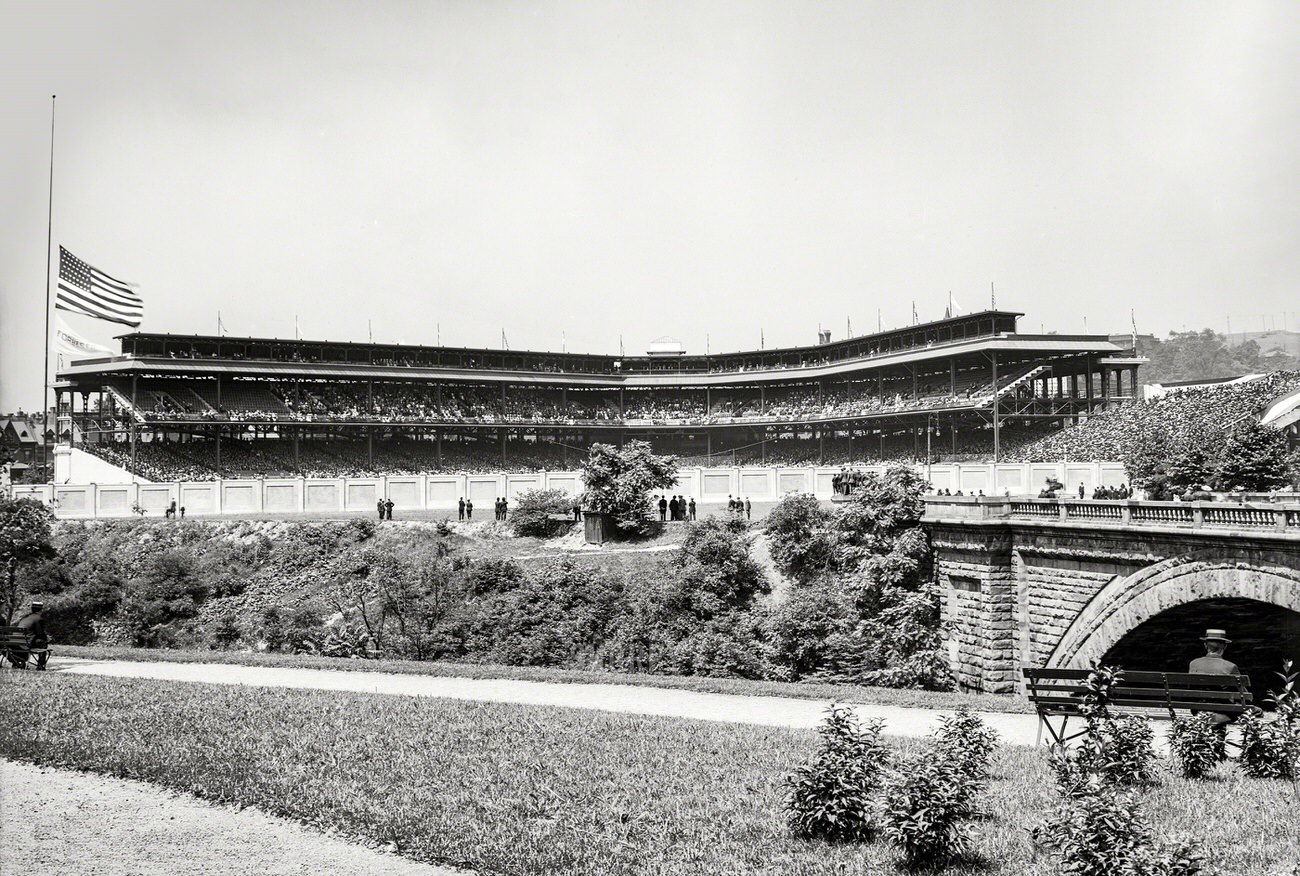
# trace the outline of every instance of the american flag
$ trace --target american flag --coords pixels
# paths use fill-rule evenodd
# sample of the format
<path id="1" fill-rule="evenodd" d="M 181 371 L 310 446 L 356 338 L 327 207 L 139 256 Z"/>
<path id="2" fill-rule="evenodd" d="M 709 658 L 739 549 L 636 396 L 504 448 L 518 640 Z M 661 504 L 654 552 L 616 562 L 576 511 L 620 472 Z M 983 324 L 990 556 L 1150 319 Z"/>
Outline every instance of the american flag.
<path id="1" fill-rule="evenodd" d="M 133 327 L 140 326 L 143 312 L 143 301 L 130 285 L 113 278 L 80 259 L 60 245 L 60 254 L 56 308 Z"/>

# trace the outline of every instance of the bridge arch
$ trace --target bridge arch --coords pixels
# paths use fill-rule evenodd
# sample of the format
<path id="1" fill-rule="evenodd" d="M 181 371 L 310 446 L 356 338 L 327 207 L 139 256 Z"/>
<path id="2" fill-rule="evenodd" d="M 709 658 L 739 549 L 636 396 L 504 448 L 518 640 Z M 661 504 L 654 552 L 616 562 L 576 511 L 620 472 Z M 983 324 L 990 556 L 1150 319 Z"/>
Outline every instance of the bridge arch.
<path id="1" fill-rule="evenodd" d="M 1216 600 L 1249 600 L 1300 613 L 1300 573 L 1285 567 L 1257 565 L 1241 559 L 1226 559 L 1220 554 L 1211 557 L 1208 552 L 1181 556 L 1162 561 L 1128 576 L 1114 578 L 1093 596 L 1065 631 L 1046 663 L 1051 668 L 1086 668 L 1095 660 L 1100 660 L 1127 635 L 1165 611 L 1192 603 Z"/>

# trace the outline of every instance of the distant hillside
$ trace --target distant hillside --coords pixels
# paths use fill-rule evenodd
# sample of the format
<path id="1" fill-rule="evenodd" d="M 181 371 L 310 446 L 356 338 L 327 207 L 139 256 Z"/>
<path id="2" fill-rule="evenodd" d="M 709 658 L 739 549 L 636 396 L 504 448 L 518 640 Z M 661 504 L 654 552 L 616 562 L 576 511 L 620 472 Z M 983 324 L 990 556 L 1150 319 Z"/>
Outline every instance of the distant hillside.
<path id="1" fill-rule="evenodd" d="M 1268 332 L 1242 332 L 1225 335 L 1225 341 L 1228 347 L 1237 347 L 1252 341 L 1258 346 L 1261 355 L 1269 355 L 1279 353 L 1293 357 L 1300 357 L 1300 332 L 1292 331 L 1270 331 Z"/>

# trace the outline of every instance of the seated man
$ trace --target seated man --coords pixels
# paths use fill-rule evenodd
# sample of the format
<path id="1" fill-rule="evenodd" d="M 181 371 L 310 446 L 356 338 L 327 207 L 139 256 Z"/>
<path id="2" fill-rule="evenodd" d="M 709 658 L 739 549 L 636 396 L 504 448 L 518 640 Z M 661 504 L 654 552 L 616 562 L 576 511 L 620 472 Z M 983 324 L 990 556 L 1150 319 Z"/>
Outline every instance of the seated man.
<path id="1" fill-rule="evenodd" d="M 1231 675 L 1241 674 L 1236 664 L 1224 659 L 1225 647 L 1232 642 L 1226 636 L 1225 630 L 1212 628 L 1206 630 L 1206 635 L 1201 638 L 1206 650 L 1206 656 L 1194 659 L 1190 662 L 1188 672 L 1196 674 Z M 1209 714 L 1216 726 L 1222 728 L 1233 720 L 1232 716 L 1221 713 L 1210 712 Z"/>
<path id="2" fill-rule="evenodd" d="M 48 658 L 48 639 L 43 618 L 43 602 L 34 600 L 31 604 L 31 611 L 16 622 L 15 626 L 28 631 L 31 636 L 31 648 L 36 649 L 43 649 L 36 656 L 36 668 L 41 671 L 45 668 Z M 19 655 L 12 655 L 10 659 L 16 665 L 20 664 L 22 660 L 14 660 Z M 22 658 L 26 659 L 27 655 L 23 653 Z"/>

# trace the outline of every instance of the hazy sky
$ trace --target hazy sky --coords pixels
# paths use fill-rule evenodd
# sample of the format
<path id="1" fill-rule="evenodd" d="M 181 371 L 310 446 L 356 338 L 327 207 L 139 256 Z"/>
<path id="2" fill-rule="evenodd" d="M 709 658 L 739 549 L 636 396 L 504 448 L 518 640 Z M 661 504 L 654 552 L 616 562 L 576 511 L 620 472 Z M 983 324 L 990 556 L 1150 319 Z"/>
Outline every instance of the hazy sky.
<path id="1" fill-rule="evenodd" d="M 654 2 L 78 3 L 0 1 L 0 410 L 39 406 L 45 276 L 50 94 L 58 94 L 53 240 L 116 277 L 140 284 L 148 332 L 214 332 L 219 309 L 229 333 L 292 337 L 297 313 L 303 337 L 352 340 L 404 340 L 472 346 L 497 345 L 504 327 L 511 347 L 616 352 L 621 334 L 630 354 L 668 333 L 694 351 L 748 348 L 813 342 L 820 322 L 842 337 L 848 316 L 856 332 L 909 323 L 913 298 L 922 319 L 941 317 L 949 289 L 967 310 L 986 306 L 995 280 L 999 307 L 1027 311 L 1022 330 L 1127 331 L 1132 307 L 1141 332 L 1200 327 L 1300 326 L 1300 3 L 926 3 Z M 74 325 L 101 341 L 122 328 L 75 318 Z"/>

